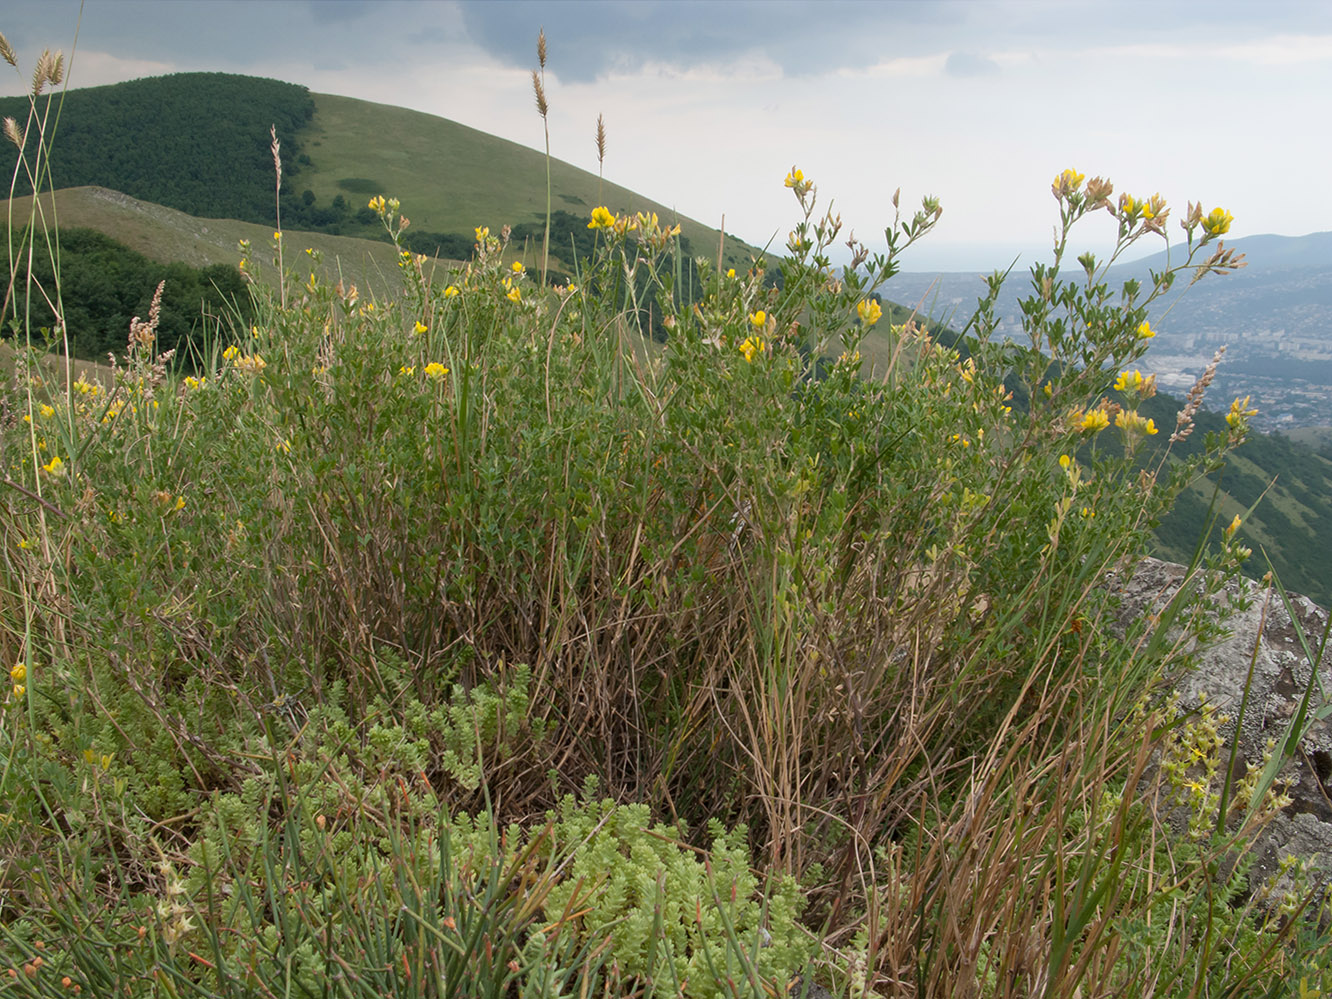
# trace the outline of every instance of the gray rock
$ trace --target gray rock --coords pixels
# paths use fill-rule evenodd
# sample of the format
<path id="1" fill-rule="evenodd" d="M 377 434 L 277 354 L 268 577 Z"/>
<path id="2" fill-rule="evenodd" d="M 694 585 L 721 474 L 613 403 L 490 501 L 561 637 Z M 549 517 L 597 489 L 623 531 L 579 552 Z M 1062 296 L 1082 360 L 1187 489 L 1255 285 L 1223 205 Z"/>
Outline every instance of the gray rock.
<path id="1" fill-rule="evenodd" d="M 1311 667 L 1278 591 L 1249 579 L 1231 582 L 1224 596 L 1241 605 L 1224 624 L 1229 635 L 1199 651 L 1197 667 L 1173 680 L 1183 709 L 1195 708 L 1203 697 L 1231 719 L 1220 730 L 1228 745 L 1234 739 L 1246 683 L 1249 691 L 1238 733 L 1240 757 L 1251 765 L 1262 766 L 1268 742 L 1281 743 L 1309 685 Z M 1316 719 L 1313 715 L 1329 703 L 1326 691 L 1332 691 L 1332 654 L 1325 653 L 1315 681 L 1299 749 L 1277 774 L 1292 802 L 1260 835 L 1251 885 L 1275 872 L 1283 856 L 1307 859 L 1316 882 L 1325 888 L 1332 880 L 1332 718 Z M 1116 584 L 1121 597 L 1119 617 L 1123 627 L 1139 616 L 1159 614 L 1183 584 L 1185 567 L 1147 558 L 1128 582 Z M 1305 597 L 1291 594 L 1290 603 L 1310 649 L 1316 653 L 1329 613 Z"/>

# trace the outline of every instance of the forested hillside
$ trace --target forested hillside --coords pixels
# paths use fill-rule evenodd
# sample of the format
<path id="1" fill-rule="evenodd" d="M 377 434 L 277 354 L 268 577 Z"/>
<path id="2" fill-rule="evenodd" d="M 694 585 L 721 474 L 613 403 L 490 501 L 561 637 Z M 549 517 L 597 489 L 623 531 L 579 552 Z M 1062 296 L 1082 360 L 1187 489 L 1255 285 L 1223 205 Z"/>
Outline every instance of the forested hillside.
<path id="1" fill-rule="evenodd" d="M 46 129 L 57 131 L 59 155 L 52 158 L 50 187 L 102 186 L 204 218 L 232 218 L 266 224 L 274 223 L 274 169 L 269 126 L 275 127 L 282 143 L 283 181 L 289 186 L 301 170 L 298 132 L 314 115 L 314 101 L 305 87 L 273 80 L 214 73 L 190 73 L 138 80 L 116 85 L 82 89 L 51 97 Z M 38 133 L 32 126 L 27 97 L 0 98 L 0 116 L 13 117 L 26 130 L 26 158 L 33 162 Z M 18 149 L 6 142 L 0 155 L 0 166 L 7 177 L 14 175 Z M 16 194 L 31 194 L 31 180 L 20 170 Z M 47 97 L 37 103 L 38 114 L 48 113 Z"/>
<path id="2" fill-rule="evenodd" d="M 123 356 L 132 317 L 147 317 L 156 285 L 165 280 L 157 337 L 160 350 L 177 350 L 181 362 L 189 364 L 191 346 L 202 346 L 198 333 L 206 317 L 227 318 L 226 328 L 246 323 L 252 312 L 251 298 L 235 265 L 215 264 L 199 269 L 183 263 L 165 264 L 148 259 L 97 231 L 73 228 L 60 232 L 60 295 L 72 353 L 79 358 L 104 361 L 109 351 Z M 20 268 L 15 285 L 18 297 L 17 314 L 28 316 L 31 330 L 54 330 L 56 318 L 40 293 L 24 294 L 28 287 L 26 266 Z M 33 271 L 40 288 L 56 289 L 48 257 L 37 255 Z"/>

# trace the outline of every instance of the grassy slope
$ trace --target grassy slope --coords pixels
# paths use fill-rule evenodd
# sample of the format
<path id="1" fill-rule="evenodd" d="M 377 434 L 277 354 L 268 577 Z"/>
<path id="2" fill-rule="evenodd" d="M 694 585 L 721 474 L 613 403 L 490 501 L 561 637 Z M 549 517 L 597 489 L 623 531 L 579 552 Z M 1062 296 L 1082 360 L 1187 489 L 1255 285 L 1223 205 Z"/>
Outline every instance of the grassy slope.
<path id="1" fill-rule="evenodd" d="M 97 230 L 151 259 L 166 263 L 181 261 L 197 268 L 218 263 L 235 265 L 239 259 L 238 242 L 248 238 L 261 274 L 271 255 L 273 228 L 229 219 L 199 219 L 176 210 L 138 200 L 117 192 L 91 186 L 56 191 L 55 214 L 50 213 L 50 195 L 43 196 L 48 218 L 58 219 L 60 227 L 81 227 Z M 323 273 L 334 278 L 339 276 L 377 294 L 395 293 L 400 287 L 395 249 L 387 243 L 349 237 L 289 231 L 286 235 L 286 265 L 303 274 L 309 262 L 304 249 L 313 248 L 323 253 Z M 17 220 L 28 219 L 30 198 L 17 198 L 12 205 L 12 217 Z"/>
<path id="2" fill-rule="evenodd" d="M 339 186 L 339 181 L 351 178 L 374 180 L 385 197 L 398 197 L 413 226 L 428 231 L 470 234 L 474 228 L 544 220 L 546 208 L 546 161 L 542 153 L 455 122 L 416 111 L 332 95 L 315 94 L 316 114 L 301 139 L 313 163 L 293 179 L 293 187 L 312 190 L 323 205 L 341 193 L 355 209 L 364 205 L 369 195 Z M 600 184 L 596 175 L 556 159 L 551 163 L 552 209 L 588 216 L 592 208 L 604 203 L 615 211 L 646 211 L 680 224 L 695 253 L 715 259 L 720 232 L 697 220 L 681 215 L 676 209 L 608 181 Z M 728 236 L 726 258 L 730 266 L 744 265 L 757 250 Z M 534 136 L 540 126 L 533 113 Z"/>

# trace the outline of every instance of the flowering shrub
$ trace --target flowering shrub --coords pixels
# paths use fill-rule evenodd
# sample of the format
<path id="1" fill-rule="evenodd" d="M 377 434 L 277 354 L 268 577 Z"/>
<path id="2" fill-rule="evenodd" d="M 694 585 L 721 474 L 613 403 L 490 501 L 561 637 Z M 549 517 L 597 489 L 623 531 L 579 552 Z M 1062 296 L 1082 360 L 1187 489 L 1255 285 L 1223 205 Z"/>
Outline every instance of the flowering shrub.
<path id="1" fill-rule="evenodd" d="M 23 876 L 6 878 L 0 996 L 88 992 L 286 994 L 334 981 L 348 995 L 783 994 L 799 970 L 860 994 L 1020 996 L 1246 994 L 1258 983 L 1319 975 L 1328 940 L 1294 921 L 1235 918 L 1226 844 L 1203 832 L 1223 773 L 1191 771 L 1178 755 L 1210 722 L 1172 735 L 1154 683 L 1189 660 L 1169 626 L 1206 631 L 1187 606 L 1117 632 L 1111 574 L 1133 571 L 1155 519 L 1245 436 L 1253 410 L 1237 399 L 1221 432 L 1190 458 L 1143 443 L 1187 439 L 1210 376 L 1204 376 L 1170 426 L 1149 415 L 1148 307 L 1176 281 L 1239 266 L 1219 244 L 1231 215 L 1188 206 L 1183 264 L 1112 292 L 1106 270 L 1133 242 L 1166 234 L 1170 206 L 1066 169 L 1051 184 L 1060 219 L 1052 262 L 1033 267 L 1020 342 L 995 338 L 998 274 L 961 335 L 906 320 L 880 297 L 905 252 L 943 213 L 935 197 L 891 221 L 880 254 L 852 238 L 848 264 L 832 264 L 843 223 L 796 167 L 784 179 L 796 206 L 783 260 L 755 259 L 747 272 L 683 258 L 679 227 L 601 204 L 587 219 L 597 249 L 572 281 L 552 288 L 510 258 L 509 229 L 478 225 L 472 260 L 444 277 L 404 245 L 401 203 L 380 195 L 368 202 L 397 246 L 405 293 L 387 301 L 292 270 L 275 232 L 278 288 L 267 287 L 242 246 L 256 309 L 252 322 L 213 332 L 198 373 L 177 383 L 155 337 L 160 296 L 101 380 L 51 383 L 25 349 L 0 435 L 11 502 L 1 523 L 0 653 L 10 668 L 0 731 L 1 847 Z M 1193 810 L 1182 830 L 1161 826 L 1134 793 L 1154 753 L 1165 760 L 1165 801 Z M 1074 227 L 1102 211 L 1114 219 L 1120 239 L 1111 259 L 1066 261 Z M 1194 567 L 1211 594 L 1248 554 L 1233 522 L 1217 552 Z M 568 799 L 591 778 L 620 806 Z M 824 944 L 815 969 L 797 913 Z"/>

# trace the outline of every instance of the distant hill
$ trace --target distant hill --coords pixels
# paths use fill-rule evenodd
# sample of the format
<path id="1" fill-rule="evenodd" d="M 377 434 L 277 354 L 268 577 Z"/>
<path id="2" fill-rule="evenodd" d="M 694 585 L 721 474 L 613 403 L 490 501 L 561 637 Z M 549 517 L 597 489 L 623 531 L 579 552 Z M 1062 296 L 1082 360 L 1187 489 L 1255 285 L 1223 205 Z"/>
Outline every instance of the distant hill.
<path id="1" fill-rule="evenodd" d="M 283 228 L 382 239 L 381 223 L 365 205 L 374 194 L 400 198 L 419 251 L 461 257 L 477 226 L 520 226 L 531 244 L 535 223 L 545 224 L 546 160 L 540 152 L 442 118 L 400 108 L 308 91 L 290 83 L 217 73 L 187 73 L 67 92 L 60 114 L 52 173 L 55 187 L 99 186 L 204 218 L 232 218 L 272 227 L 276 222 L 269 124 L 276 124 L 282 162 Z M 694 253 L 716 257 L 720 232 L 664 204 L 561 161 L 551 162 L 552 208 L 585 221 L 592 208 L 604 203 L 616 211 L 645 211 L 680 223 Z M 724 259 L 732 266 L 744 265 L 758 250 L 727 235 Z M 26 98 L 0 98 L 0 114 L 27 120 Z M 4 143 L 0 167 L 12 172 L 16 150 Z M 552 252 L 568 266 L 567 242 L 552 239 Z"/>

